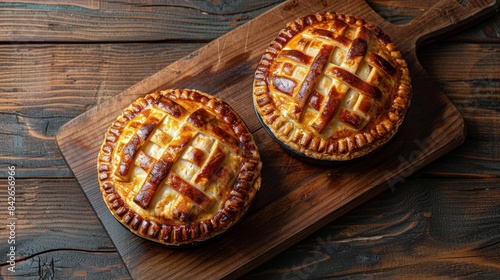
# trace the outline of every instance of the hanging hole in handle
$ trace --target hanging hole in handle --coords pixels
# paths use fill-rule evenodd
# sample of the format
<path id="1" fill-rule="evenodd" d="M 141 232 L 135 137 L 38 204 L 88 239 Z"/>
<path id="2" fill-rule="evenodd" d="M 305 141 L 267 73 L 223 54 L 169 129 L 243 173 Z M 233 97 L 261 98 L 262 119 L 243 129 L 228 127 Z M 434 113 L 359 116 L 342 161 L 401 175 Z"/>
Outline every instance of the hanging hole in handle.
<path id="1" fill-rule="evenodd" d="M 469 5 L 469 1 L 467 0 L 457 0 L 458 3 L 464 7 L 468 7 Z"/>

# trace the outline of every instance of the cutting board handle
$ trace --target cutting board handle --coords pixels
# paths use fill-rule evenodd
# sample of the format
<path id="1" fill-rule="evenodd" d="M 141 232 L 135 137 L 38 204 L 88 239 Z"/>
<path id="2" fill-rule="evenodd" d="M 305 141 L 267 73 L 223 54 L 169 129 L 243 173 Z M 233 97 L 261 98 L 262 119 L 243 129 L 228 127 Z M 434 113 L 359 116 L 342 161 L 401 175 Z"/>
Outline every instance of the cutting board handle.
<path id="1" fill-rule="evenodd" d="M 404 34 L 408 34 L 407 39 L 401 44 L 410 44 L 407 46 L 416 46 L 437 39 L 442 35 L 458 31 L 470 25 L 476 21 L 487 15 L 495 12 L 498 8 L 499 4 L 499 0 L 441 0 L 425 12 L 408 23 L 399 27 L 403 29 Z"/>

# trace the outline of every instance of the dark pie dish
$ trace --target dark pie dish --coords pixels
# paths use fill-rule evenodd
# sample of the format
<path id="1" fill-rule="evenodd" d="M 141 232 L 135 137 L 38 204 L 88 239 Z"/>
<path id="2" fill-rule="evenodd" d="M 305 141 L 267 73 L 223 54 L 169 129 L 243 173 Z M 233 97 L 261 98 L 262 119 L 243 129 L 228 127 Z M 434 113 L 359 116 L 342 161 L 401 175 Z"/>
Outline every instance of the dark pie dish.
<path id="1" fill-rule="evenodd" d="M 398 131 L 406 115 L 412 97 L 410 76 L 406 61 L 389 37 L 379 28 L 361 19 L 348 15 L 329 12 L 305 16 L 287 24 L 271 43 L 263 55 L 256 69 L 253 84 L 253 102 L 258 118 L 268 133 L 288 151 L 304 160 L 316 163 L 344 162 L 366 156 L 386 144 Z"/>
<path id="2" fill-rule="evenodd" d="M 138 236 L 164 245 L 181 246 L 200 244 L 219 236 L 235 225 L 248 210 L 261 184 L 260 170 L 262 166 L 259 153 L 251 134 L 242 120 L 232 108 L 221 100 L 208 94 L 196 90 L 184 89 L 171 89 L 148 94 L 134 101 L 110 126 L 107 131 L 99 153 L 97 168 L 100 190 L 107 207 L 116 219 L 123 225 Z"/>

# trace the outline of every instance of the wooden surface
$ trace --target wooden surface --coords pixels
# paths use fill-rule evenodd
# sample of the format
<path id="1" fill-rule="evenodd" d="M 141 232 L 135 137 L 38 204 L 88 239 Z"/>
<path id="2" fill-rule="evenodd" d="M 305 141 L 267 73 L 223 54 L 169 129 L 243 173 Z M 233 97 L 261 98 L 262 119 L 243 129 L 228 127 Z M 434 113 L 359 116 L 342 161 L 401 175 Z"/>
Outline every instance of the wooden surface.
<path id="1" fill-rule="evenodd" d="M 4 43 L 0 48 L 2 55 L 0 83 L 3 101 L 0 105 L 2 134 L 1 140 L 2 189 L 7 190 L 7 166 L 15 165 L 17 182 L 16 273 L 12 275 L 2 258 L 1 274 L 5 279 L 13 275 L 33 279 L 130 279 L 129 275 L 116 250 L 56 145 L 55 136 L 61 126 L 78 115 L 116 95 L 171 63 L 271 8 L 280 1 L 256 1 L 198 2 L 191 7 L 184 0 L 161 6 L 151 1 L 145 4 L 110 1 L 45 1 L 41 4 L 27 1 L 0 4 Z M 278 278 L 310 279 L 336 276 L 340 278 L 383 277 L 446 277 L 495 279 L 499 277 L 499 237 L 500 214 L 498 210 L 500 192 L 498 138 L 500 132 L 498 128 L 498 65 L 499 19 L 498 12 L 494 17 L 468 27 L 462 32 L 422 47 L 418 52 L 421 63 L 464 117 L 468 132 L 465 144 L 411 175 L 411 169 L 390 190 L 359 206 L 333 222 L 323 226 L 300 242 L 245 275 L 247 279 Z M 393 22 L 402 23 L 429 10 L 433 1 L 368 1 L 381 15 Z M 291 161 L 276 163 L 285 172 L 303 173 L 302 164 Z M 2 204 L 7 208 L 7 194 L 3 191 L 0 196 Z M 6 241 L 0 244 L 0 252 L 7 252 L 9 248 Z M 1 227 L 0 233 L 8 237 L 7 228 Z M 8 224 L 6 210 L 0 216 Z M 343 175 L 332 170 L 331 176 Z M 268 150 L 278 152 L 272 145 Z"/>
<path id="2" fill-rule="evenodd" d="M 215 278 L 231 278 L 238 277 L 266 261 L 329 222 L 399 181 L 410 170 L 416 170 L 461 144 L 464 138 L 464 122 L 460 114 L 420 66 L 416 60 L 415 43 L 431 32 L 457 28 L 461 21 L 487 13 L 487 8 L 452 11 L 456 2 L 449 1 L 440 5 L 440 9 L 449 10 L 449 15 L 443 16 L 430 11 L 403 27 L 391 25 L 377 17 L 363 0 L 321 6 L 317 1 L 297 1 L 280 5 L 233 31 L 211 42 L 206 46 L 179 60 L 114 97 L 100 104 L 62 127 L 56 138 L 66 160 L 109 234 L 132 277 L 136 279 L 195 277 L 205 273 Z M 205 246 L 184 250 L 168 249 L 136 237 L 120 225 L 108 211 L 97 185 L 96 159 L 105 131 L 127 105 L 147 93 L 160 88 L 195 88 L 222 98 L 236 110 L 252 131 L 262 155 L 263 166 L 261 190 L 248 216 L 225 236 Z M 384 28 L 406 56 L 412 75 L 414 98 L 404 126 L 389 146 L 369 158 L 332 167 L 315 167 L 297 162 L 279 148 L 256 121 L 251 94 L 254 69 L 269 43 L 289 21 L 295 20 L 298 15 L 307 15 L 324 10 L 349 11 Z M 399 158 L 403 158 L 409 162 L 402 165 Z M 455 22 L 451 23 L 448 16 L 456 17 Z"/>

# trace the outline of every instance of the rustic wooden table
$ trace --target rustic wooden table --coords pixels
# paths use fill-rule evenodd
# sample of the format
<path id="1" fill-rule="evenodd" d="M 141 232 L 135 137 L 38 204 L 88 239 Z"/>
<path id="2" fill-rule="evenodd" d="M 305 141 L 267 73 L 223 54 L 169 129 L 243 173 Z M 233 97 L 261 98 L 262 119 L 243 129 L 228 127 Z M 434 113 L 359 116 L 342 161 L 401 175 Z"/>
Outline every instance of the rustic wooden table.
<path id="1" fill-rule="evenodd" d="M 158 1 L 154 0 L 19 0 L 0 2 L 0 95 L 0 224 L 0 278 L 7 279 L 131 279 L 127 268 L 58 148 L 55 137 L 60 127 L 74 118 L 217 38 L 283 2 L 279 0 Z M 245 275 L 244 279 L 391 278 L 425 278 L 500 279 L 500 150 L 497 144 L 500 139 L 500 12 L 468 26 L 464 30 L 421 47 L 418 51 L 420 62 L 464 117 L 467 130 L 466 140 L 462 145 L 419 170 L 411 172 L 390 189 L 352 210 Z M 435 1 L 393 1 L 371 0 L 367 3 L 383 17 L 393 23 L 404 23 L 432 8 Z"/>

